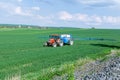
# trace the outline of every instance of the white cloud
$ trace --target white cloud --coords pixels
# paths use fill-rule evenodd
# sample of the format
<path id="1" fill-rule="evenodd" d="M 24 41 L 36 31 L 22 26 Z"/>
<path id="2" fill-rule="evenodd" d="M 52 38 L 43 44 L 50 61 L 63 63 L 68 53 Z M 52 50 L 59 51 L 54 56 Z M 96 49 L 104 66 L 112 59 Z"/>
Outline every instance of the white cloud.
<path id="1" fill-rule="evenodd" d="M 86 24 L 98 25 L 107 24 L 111 24 L 114 25 L 112 24 L 117 25 L 119 24 L 120 26 L 120 17 L 119 16 L 115 17 L 111 16 L 104 16 L 90 15 L 92 16 L 85 14 L 79 14 L 81 13 L 72 14 L 65 11 L 63 11 L 58 14 L 60 14 L 59 17 L 60 20 L 69 21 L 78 22 Z"/>
<path id="2" fill-rule="evenodd" d="M 5 12 L 7 12 L 6 16 L 7 15 L 12 16 L 12 15 L 25 16 L 32 16 L 33 15 L 30 7 L 30 9 L 23 8 L 20 6 L 15 5 L 15 4 L 3 2 L 0 2 L 0 9 Z"/>
<path id="3" fill-rule="evenodd" d="M 72 19 L 72 15 L 65 11 L 63 11 L 59 13 L 59 19 L 64 20 L 71 20 Z"/>
<path id="4" fill-rule="evenodd" d="M 93 22 L 98 23 L 99 23 L 99 24 L 103 22 L 102 18 L 100 17 L 102 16 L 93 15 L 95 16 L 90 16 L 90 18 L 91 18 Z"/>
<path id="5" fill-rule="evenodd" d="M 22 14 L 22 10 L 21 7 L 16 7 L 15 9 L 15 13 L 18 14 Z"/>
<path id="6" fill-rule="evenodd" d="M 55 24 L 56 23 L 52 20 L 54 16 L 49 15 L 45 16 L 43 16 L 37 13 L 36 11 L 40 11 L 40 7 L 35 6 L 33 7 L 27 7 L 27 8 L 22 6 L 18 6 L 18 5 L 12 3 L 0 2 L 0 10 L 4 11 L 6 14 L 3 14 L 8 16 L 11 17 L 12 16 L 18 18 L 16 17 L 20 18 L 19 17 L 22 19 L 23 19 L 28 20 L 25 18 L 23 17 L 29 17 L 29 19 L 31 19 L 33 22 L 33 20 L 37 22 L 39 22 L 51 24 Z M 21 21 L 22 23 L 23 20 Z M 31 21 L 29 20 L 27 21 Z M 23 22 L 24 23 L 26 21 Z"/>
<path id="7" fill-rule="evenodd" d="M 118 24 L 120 24 L 120 17 L 107 16 L 103 16 L 103 18 L 102 18 L 104 22 L 105 23 Z"/>
<path id="8" fill-rule="evenodd" d="M 73 18 L 75 18 L 73 20 L 81 21 L 84 22 L 89 21 L 88 15 L 84 14 L 76 13 L 78 14 L 73 14 Z"/>
<path id="9" fill-rule="evenodd" d="M 32 14 L 28 11 L 24 11 L 21 9 L 23 8 L 19 6 L 14 9 L 14 13 L 12 13 L 18 15 L 23 16 L 31 16 Z"/>

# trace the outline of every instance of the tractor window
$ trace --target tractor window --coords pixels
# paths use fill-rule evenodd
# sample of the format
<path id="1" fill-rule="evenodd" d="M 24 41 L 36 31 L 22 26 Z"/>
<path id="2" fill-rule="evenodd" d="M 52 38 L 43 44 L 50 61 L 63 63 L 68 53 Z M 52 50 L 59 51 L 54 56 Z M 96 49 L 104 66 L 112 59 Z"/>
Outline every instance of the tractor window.
<path id="1" fill-rule="evenodd" d="M 61 38 L 58 36 L 50 35 L 49 38 L 57 39 Z"/>

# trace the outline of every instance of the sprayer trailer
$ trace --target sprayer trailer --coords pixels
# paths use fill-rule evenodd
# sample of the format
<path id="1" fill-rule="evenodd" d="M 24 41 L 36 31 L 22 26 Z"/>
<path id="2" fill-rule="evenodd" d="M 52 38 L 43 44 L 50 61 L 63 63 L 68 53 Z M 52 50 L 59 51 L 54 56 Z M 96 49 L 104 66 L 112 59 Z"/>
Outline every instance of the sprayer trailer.
<path id="1" fill-rule="evenodd" d="M 49 40 L 44 43 L 44 46 L 50 46 L 55 47 L 59 46 L 62 47 L 62 46 L 67 44 L 68 45 L 73 45 L 74 42 L 72 36 L 69 34 L 60 34 L 62 35 L 56 34 L 51 34 L 53 35 L 49 35 Z"/>

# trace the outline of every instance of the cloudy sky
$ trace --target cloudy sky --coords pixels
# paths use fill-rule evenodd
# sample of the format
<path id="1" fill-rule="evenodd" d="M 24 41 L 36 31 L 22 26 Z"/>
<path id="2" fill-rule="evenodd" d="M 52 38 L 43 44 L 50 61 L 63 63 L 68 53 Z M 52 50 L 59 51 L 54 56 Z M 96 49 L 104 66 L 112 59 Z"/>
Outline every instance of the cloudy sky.
<path id="1" fill-rule="evenodd" d="M 92 27 L 101 28 L 111 28 L 120 29 L 120 0 L 0 0 L 0 16 L 1 14 L 0 20 L 0 24 L 26 24 L 33 25 L 48 26 L 67 27 L 73 27 L 88 28 Z"/>

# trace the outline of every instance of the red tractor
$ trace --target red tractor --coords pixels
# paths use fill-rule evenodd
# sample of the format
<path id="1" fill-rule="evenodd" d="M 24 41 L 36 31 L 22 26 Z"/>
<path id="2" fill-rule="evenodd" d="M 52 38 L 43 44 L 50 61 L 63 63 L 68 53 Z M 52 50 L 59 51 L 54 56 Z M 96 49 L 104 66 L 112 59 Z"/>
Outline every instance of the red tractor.
<path id="1" fill-rule="evenodd" d="M 59 46 L 62 47 L 63 45 L 63 41 L 61 40 L 59 35 L 57 34 L 51 34 L 53 35 L 49 35 L 49 40 L 43 44 L 45 45 L 43 46 L 51 46 L 55 47 Z"/>
<path id="2" fill-rule="evenodd" d="M 51 46 L 55 47 L 58 46 L 62 47 L 64 44 L 73 45 L 73 43 L 74 43 L 71 35 L 67 34 L 63 34 L 59 35 L 57 34 L 53 34 L 48 37 L 50 38 L 46 43 L 45 41 L 44 46 Z"/>

